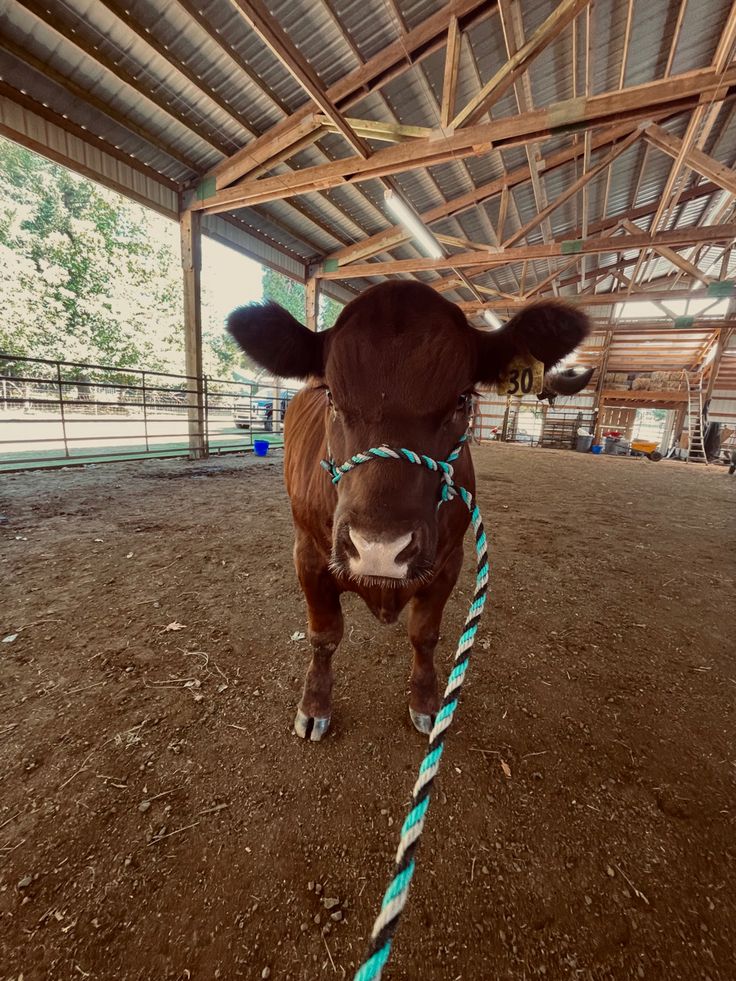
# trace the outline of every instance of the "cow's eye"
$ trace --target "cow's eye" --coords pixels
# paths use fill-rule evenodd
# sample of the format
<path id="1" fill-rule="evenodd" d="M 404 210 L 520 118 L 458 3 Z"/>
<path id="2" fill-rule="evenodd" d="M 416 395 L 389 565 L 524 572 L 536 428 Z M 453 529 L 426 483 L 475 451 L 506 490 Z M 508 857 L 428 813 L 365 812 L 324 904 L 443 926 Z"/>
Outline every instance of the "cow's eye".
<path id="1" fill-rule="evenodd" d="M 331 391 L 327 388 L 325 388 L 325 395 L 327 403 L 331 410 L 334 415 L 337 411 L 336 409 L 333 397 Z"/>

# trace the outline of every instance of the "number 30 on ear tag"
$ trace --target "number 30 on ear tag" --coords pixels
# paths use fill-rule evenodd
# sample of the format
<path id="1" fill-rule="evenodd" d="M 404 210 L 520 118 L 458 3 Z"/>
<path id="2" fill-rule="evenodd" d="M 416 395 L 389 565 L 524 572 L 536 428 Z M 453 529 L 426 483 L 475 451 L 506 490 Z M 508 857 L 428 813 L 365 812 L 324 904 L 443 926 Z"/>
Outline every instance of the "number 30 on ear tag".
<path id="1" fill-rule="evenodd" d="M 532 358 L 516 357 L 510 363 L 498 383 L 498 391 L 501 395 L 521 397 L 531 394 L 538 394 L 543 390 L 544 366 L 542 362 Z"/>

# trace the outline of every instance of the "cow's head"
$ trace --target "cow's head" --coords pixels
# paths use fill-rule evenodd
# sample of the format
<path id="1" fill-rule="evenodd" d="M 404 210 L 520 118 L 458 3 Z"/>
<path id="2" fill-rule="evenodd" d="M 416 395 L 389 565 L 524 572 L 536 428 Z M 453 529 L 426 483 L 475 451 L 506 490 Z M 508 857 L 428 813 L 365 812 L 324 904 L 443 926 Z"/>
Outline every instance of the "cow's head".
<path id="1" fill-rule="evenodd" d="M 461 311 L 428 286 L 413 282 L 394 282 L 377 285 L 348 304 L 331 330 L 312 333 L 276 304 L 252 305 L 233 312 L 227 321 L 230 333 L 251 357 L 277 377 L 316 378 L 323 383 L 327 441 L 331 454 L 338 464 L 361 451 L 384 444 L 408 449 L 445 460 L 467 429 L 471 419 L 475 386 L 496 382 L 514 357 L 531 354 L 549 369 L 579 344 L 589 329 L 586 315 L 556 302 L 542 302 L 523 309 L 499 330 L 487 332 L 470 327 Z M 397 585 L 422 578 L 430 571 L 437 548 L 439 479 L 423 467 L 389 459 L 359 467 L 339 482 L 333 525 L 333 569 L 350 578 Z"/>

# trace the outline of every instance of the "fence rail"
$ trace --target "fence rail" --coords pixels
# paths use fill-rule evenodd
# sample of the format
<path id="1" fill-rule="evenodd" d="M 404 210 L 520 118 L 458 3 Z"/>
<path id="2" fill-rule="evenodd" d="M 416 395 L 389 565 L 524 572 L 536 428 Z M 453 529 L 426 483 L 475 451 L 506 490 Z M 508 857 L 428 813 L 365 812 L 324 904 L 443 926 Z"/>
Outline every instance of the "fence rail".
<path id="1" fill-rule="evenodd" d="M 88 363 L 24 357 L 0 353 L 0 471 L 66 464 L 94 463 L 112 460 L 189 455 L 195 445 L 198 456 L 250 450 L 258 437 L 278 445 L 283 441 L 283 412 L 294 391 L 280 388 L 276 379 L 264 378 L 252 383 Z"/>

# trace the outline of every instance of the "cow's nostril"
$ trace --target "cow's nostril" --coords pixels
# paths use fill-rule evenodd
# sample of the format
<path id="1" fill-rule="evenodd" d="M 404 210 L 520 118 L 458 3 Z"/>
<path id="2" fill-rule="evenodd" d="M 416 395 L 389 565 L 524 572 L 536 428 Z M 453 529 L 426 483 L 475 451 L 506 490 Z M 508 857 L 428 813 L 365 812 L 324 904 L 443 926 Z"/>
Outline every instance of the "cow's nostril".
<path id="1" fill-rule="evenodd" d="M 359 557 L 359 551 L 354 542 L 349 528 L 345 527 L 345 533 L 341 534 L 340 538 L 344 546 L 346 555 L 351 559 Z"/>
<path id="2" fill-rule="evenodd" d="M 411 536 L 410 540 L 403 550 L 396 555 L 395 560 L 398 563 L 408 563 L 417 553 L 419 549 L 418 542 L 418 537 L 415 531 Z"/>

